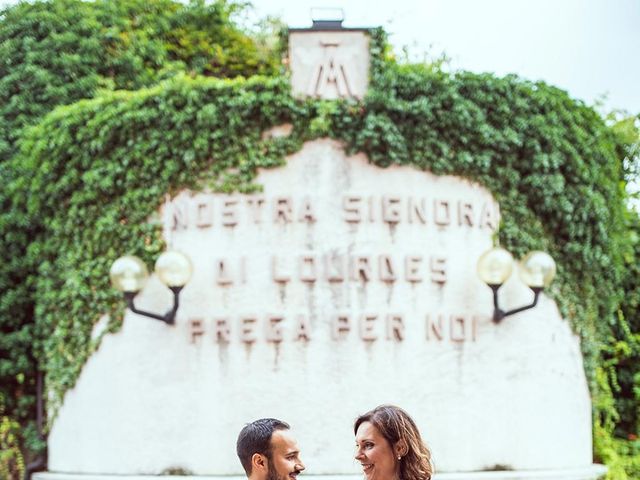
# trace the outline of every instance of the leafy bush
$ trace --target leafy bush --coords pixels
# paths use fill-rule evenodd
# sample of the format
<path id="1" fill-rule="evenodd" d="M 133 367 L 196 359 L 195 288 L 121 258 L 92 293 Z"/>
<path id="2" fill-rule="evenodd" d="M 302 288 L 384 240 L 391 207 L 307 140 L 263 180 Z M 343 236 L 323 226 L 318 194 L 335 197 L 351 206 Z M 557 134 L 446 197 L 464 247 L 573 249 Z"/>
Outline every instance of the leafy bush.
<path id="1" fill-rule="evenodd" d="M 245 7 L 222 0 L 206 4 L 204 0 L 193 0 L 186 5 L 175 0 L 99 0 L 92 2 L 77 0 L 40 1 L 20 3 L 1 12 L 0 23 L 0 162 L 13 154 L 22 128 L 39 120 L 55 106 L 93 97 L 99 89 L 135 89 L 150 85 L 179 71 L 185 71 L 217 77 L 250 76 L 256 74 L 272 74 L 278 71 L 280 60 L 277 52 L 266 49 L 238 27 L 232 19 Z"/>
<path id="2" fill-rule="evenodd" d="M 31 451 L 42 450 L 42 444 L 32 420 L 35 416 L 35 381 L 38 362 L 44 362 L 42 340 L 49 334 L 34 323 L 36 286 L 34 272 L 47 266 L 40 264 L 39 243 L 33 241 L 45 232 L 44 215 L 25 217 L 24 206 L 41 201 L 21 190 L 26 169 L 13 167 L 20 137 L 29 126 L 38 122 L 55 107 L 93 97 L 100 91 L 148 86 L 184 71 L 215 76 L 249 76 L 259 73 L 273 74 L 279 67 L 279 52 L 264 48 L 264 39 L 257 41 L 238 27 L 234 19 L 244 7 L 224 0 L 206 3 L 202 0 L 186 4 L 170 0 L 99 0 L 92 2 L 76 0 L 52 0 L 19 3 L 0 12 L 0 175 L 5 185 L 12 182 L 14 187 L 0 191 L 0 395 L 5 395 L 7 418 L 17 419 L 23 427 L 22 446 Z M 33 168 L 47 168 L 46 162 Z"/>
<path id="3" fill-rule="evenodd" d="M 8 416 L 4 416 L 4 396 L 0 392 L 0 477 L 6 479 L 20 478 L 24 473 L 25 466 L 19 443 L 19 432 L 20 426 L 17 421 Z"/>

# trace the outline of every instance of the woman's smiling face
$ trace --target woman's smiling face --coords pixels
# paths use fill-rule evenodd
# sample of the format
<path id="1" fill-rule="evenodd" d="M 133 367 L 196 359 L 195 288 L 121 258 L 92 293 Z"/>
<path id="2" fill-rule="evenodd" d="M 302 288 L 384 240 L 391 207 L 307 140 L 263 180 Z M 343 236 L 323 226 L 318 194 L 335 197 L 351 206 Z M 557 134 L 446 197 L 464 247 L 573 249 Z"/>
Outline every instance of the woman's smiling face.
<path id="1" fill-rule="evenodd" d="M 359 425 L 356 434 L 356 454 L 355 459 L 361 463 L 366 480 L 393 480 L 398 478 L 399 466 L 396 460 L 392 447 L 379 431 L 372 423 L 365 421 Z"/>

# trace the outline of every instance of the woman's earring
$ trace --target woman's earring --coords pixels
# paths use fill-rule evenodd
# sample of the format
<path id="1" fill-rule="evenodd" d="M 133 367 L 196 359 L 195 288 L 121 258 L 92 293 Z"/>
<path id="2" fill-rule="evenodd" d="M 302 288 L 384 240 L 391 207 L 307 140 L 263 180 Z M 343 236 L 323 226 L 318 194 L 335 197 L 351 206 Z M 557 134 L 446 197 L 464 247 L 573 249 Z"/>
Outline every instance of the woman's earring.
<path id="1" fill-rule="evenodd" d="M 398 461 L 400 461 L 402 457 L 400 456 L 397 457 Z"/>

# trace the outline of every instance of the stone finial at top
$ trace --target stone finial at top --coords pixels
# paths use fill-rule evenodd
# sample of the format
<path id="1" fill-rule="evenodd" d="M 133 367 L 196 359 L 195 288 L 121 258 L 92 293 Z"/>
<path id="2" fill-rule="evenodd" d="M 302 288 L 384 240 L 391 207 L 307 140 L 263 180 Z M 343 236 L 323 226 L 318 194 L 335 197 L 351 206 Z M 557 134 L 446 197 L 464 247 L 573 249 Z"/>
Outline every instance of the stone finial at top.
<path id="1" fill-rule="evenodd" d="M 369 37 L 367 28 L 346 28 L 342 26 L 344 18 L 342 9 L 312 9 L 312 28 L 293 28 L 289 30 L 289 64 L 291 72 L 291 82 L 293 94 L 299 97 L 312 97 L 322 99 L 355 98 L 359 99 L 365 96 L 368 83 L 370 61 L 369 56 Z"/>

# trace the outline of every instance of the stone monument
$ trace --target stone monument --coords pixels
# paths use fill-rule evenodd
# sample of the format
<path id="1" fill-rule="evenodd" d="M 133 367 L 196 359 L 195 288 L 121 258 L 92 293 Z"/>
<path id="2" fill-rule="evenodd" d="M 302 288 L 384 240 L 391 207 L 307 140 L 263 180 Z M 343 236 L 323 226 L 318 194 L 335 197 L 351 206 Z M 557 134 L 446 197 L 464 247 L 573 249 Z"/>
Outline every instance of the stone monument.
<path id="1" fill-rule="evenodd" d="M 490 247 L 500 220 L 499 206 L 487 189 L 461 178 L 441 177 L 409 167 L 381 168 L 371 165 L 363 154 L 348 157 L 340 144 L 327 138 L 308 142 L 280 168 L 260 171 L 256 181 L 264 187 L 260 195 L 218 194 L 207 191 L 183 191 L 168 197 L 160 212 L 167 245 L 191 257 L 195 275 L 184 289 L 175 326 L 127 313 L 120 332 L 106 336 L 66 398 L 49 436 L 49 473 L 36 474 L 38 480 L 87 480 L 148 477 L 172 472 L 207 478 L 244 475 L 235 453 L 235 437 L 245 423 L 263 416 L 281 417 L 295 428 L 308 473 L 328 479 L 360 477 L 354 456 L 352 423 L 358 415 L 384 402 L 400 405 L 414 417 L 433 452 L 438 479 L 596 479 L 603 468 L 592 465 L 591 408 L 578 340 L 551 300 L 542 294 L 538 307 L 494 325 L 491 291 L 476 277 L 476 259 Z M 368 77 L 368 38 L 366 30 L 317 25 L 315 29 L 291 31 L 290 61 L 294 94 L 331 98 L 364 96 Z M 165 288 L 153 278 L 137 299 L 138 308 L 160 311 L 170 303 Z M 515 280 L 500 290 L 504 304 L 526 304 L 532 292 Z M 285 126 L 272 134 L 287 134 Z"/>

